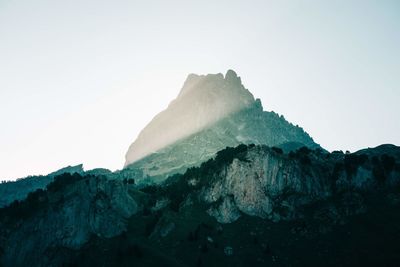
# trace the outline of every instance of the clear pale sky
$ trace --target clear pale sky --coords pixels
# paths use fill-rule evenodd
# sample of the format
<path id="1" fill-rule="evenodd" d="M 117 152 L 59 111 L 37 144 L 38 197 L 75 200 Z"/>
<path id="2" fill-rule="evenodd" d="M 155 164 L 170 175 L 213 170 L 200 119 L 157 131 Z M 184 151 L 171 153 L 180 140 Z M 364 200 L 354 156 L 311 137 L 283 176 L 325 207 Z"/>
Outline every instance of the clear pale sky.
<path id="1" fill-rule="evenodd" d="M 234 69 L 251 92 L 262 101 L 265 110 L 274 110 L 293 123 L 302 126 L 315 140 L 328 150 L 356 150 L 385 143 L 400 143 L 400 1 L 236 1 L 232 0 L 222 1 L 111 1 L 0 0 L 0 180 L 47 173 L 68 165 L 83 163 L 86 169 L 102 167 L 114 170 L 122 168 L 126 151 L 143 127 L 177 95 L 188 73 L 225 73 L 227 69 Z"/>

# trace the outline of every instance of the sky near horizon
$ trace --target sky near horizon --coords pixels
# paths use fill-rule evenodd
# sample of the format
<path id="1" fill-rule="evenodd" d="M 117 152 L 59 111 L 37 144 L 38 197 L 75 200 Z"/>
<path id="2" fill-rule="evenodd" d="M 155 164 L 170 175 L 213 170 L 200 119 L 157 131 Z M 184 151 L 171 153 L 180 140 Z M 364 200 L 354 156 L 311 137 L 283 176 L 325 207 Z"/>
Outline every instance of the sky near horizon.
<path id="1" fill-rule="evenodd" d="M 30 175 L 45 174 L 66 166 L 83 163 L 86 169 L 101 167 L 114 170 L 122 168 L 126 151 L 144 126 L 176 97 L 189 73 L 203 74 L 225 72 L 229 69 L 235 70 L 255 97 L 261 99 L 265 110 L 273 110 L 294 124 L 302 126 L 316 141 L 328 150 L 356 150 L 385 143 L 400 144 L 400 1 L 233 1 L 153 1 L 108 1 L 0 0 L 0 180 L 7 180 Z"/>

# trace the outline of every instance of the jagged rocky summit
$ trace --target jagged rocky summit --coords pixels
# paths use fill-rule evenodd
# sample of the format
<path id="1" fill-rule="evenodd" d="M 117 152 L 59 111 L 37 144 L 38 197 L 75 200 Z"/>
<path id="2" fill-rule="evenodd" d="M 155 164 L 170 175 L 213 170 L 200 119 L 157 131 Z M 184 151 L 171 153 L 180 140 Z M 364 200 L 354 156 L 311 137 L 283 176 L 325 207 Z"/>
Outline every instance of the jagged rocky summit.
<path id="1" fill-rule="evenodd" d="M 150 123 L 142 130 L 137 139 L 130 147 L 126 155 L 126 166 L 179 140 L 192 134 L 200 131 L 232 113 L 248 106 L 254 102 L 254 97 L 249 91 L 245 89 L 241 83 L 241 79 L 230 69 L 225 76 L 218 74 L 199 75 L 191 74 L 187 77 L 182 89 L 177 98 L 170 103 L 167 109 L 156 115 Z"/>
<path id="2" fill-rule="evenodd" d="M 288 122 L 283 117 L 273 112 L 264 111 L 260 100 L 255 98 L 243 85 L 239 76 L 232 70 L 228 70 L 225 76 L 220 73 L 216 74 L 200 75 L 190 74 L 186 80 L 181 91 L 176 99 L 171 102 L 167 109 L 158 114 L 141 132 L 138 137 L 129 148 L 126 157 L 125 168 L 132 169 L 137 169 L 143 172 L 143 178 L 150 176 L 152 182 L 162 181 L 169 175 L 176 173 L 181 173 L 189 167 L 198 165 L 202 162 L 214 156 L 216 152 L 228 146 L 236 146 L 242 143 L 247 144 L 262 144 L 294 149 L 304 146 L 315 148 L 320 147 L 303 129 Z"/>

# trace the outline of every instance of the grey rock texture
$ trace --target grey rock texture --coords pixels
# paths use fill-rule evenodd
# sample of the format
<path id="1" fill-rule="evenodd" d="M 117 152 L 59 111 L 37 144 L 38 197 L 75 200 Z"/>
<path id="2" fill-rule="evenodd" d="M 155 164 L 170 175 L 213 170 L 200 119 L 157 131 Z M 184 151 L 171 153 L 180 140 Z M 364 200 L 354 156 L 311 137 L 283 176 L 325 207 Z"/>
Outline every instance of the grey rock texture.
<path id="1" fill-rule="evenodd" d="M 202 192 L 203 199 L 209 203 L 214 203 L 221 199 L 223 203 L 218 206 L 218 213 L 211 213 L 221 222 L 231 222 L 237 219 L 237 210 L 248 215 L 272 219 L 274 215 L 275 199 L 287 192 L 294 196 L 298 194 L 304 195 L 307 200 L 320 199 L 331 195 L 329 182 L 326 176 L 321 176 L 320 169 L 314 169 L 307 174 L 298 161 L 286 158 L 276 153 L 269 148 L 262 146 L 257 146 L 247 151 L 246 160 L 233 159 L 235 160 L 221 172 L 218 179 Z M 293 199 L 292 203 L 287 202 L 286 205 L 292 205 L 301 204 Z"/>
<path id="2" fill-rule="evenodd" d="M 207 213 L 215 218 L 220 223 L 230 223 L 235 221 L 239 218 L 241 214 L 238 208 L 235 204 L 233 199 L 231 197 L 227 196 L 225 197 L 224 197 L 221 204 L 220 205 L 216 205 L 207 210 Z"/>

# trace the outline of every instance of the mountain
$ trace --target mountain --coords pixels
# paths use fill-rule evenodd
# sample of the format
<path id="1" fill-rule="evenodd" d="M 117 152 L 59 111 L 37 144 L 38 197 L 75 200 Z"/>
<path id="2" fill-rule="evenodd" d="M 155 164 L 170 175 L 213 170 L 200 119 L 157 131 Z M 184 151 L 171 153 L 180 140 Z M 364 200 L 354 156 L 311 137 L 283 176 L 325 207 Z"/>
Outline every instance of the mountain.
<path id="1" fill-rule="evenodd" d="M 178 97 L 146 126 L 129 149 L 126 158 L 125 168 L 114 172 L 101 168 L 85 171 L 82 165 L 70 166 L 44 176 L 36 176 L 0 184 L 0 267 L 17 266 L 251 266 L 397 266 L 399 261 L 400 205 L 400 147 L 388 144 L 351 153 L 325 151 L 301 128 L 290 123 L 276 113 L 264 111 L 260 100 L 254 98 L 231 69 L 226 75 L 189 75 Z"/>
<path id="2" fill-rule="evenodd" d="M 106 177 L 110 180 L 120 180 L 132 183 L 136 177 L 143 177 L 143 172 L 139 170 L 129 169 L 118 170 L 113 172 L 104 168 L 97 168 L 85 171 L 82 164 L 74 166 L 68 166 L 46 175 L 30 176 L 23 178 L 19 178 L 14 181 L 9 181 L 0 183 L 0 208 L 5 207 L 11 204 L 15 201 L 21 201 L 27 198 L 29 195 L 37 190 L 45 190 L 48 185 L 54 181 L 54 178 L 64 174 L 74 174 L 85 175 L 102 176 Z"/>
<path id="3" fill-rule="evenodd" d="M 57 176 L 45 190 L 38 190 L 25 200 L 0 209 L 0 265 L 15 266 L 223 266 L 396 266 L 399 259 L 400 216 L 397 211 L 400 207 L 400 147 L 386 145 L 349 154 L 339 152 L 329 153 L 319 149 L 312 150 L 304 147 L 286 154 L 282 149 L 263 145 L 241 145 L 220 150 L 215 157 L 196 167 L 189 168 L 185 173 L 172 176 L 160 184 L 141 187 L 122 179 L 109 179 L 106 175 L 64 174 Z"/>
<path id="4" fill-rule="evenodd" d="M 137 204 L 128 192 L 127 184 L 120 180 L 110 180 L 103 176 L 86 175 L 84 179 L 80 174 L 64 172 L 48 185 L 45 190 L 40 189 L 30 194 L 24 202 L 15 202 L 6 208 L 1 210 L 2 224 L 1 236 L 6 235 L 9 241 L 0 251 L 6 252 L 2 258 L 2 263 L 6 266 L 62 266 L 63 257 L 56 257 L 51 260 L 51 254 L 61 252 L 57 249 L 79 249 L 84 244 L 89 241 L 94 234 L 105 238 L 115 236 L 126 230 L 126 219 L 137 212 Z M 14 221 L 14 217 L 20 220 Z"/>
<path id="5" fill-rule="evenodd" d="M 141 132 L 136 140 L 130 147 L 126 155 L 126 166 L 179 140 L 203 129 L 232 113 L 246 107 L 255 101 L 251 93 L 244 88 L 239 77 L 230 69 L 225 76 L 220 74 L 201 76 L 190 74 L 186 80 L 182 89 L 177 98 L 170 103 L 167 109 L 156 115 L 153 119 Z"/>
<path id="6" fill-rule="evenodd" d="M 37 176 L 29 176 L 24 178 L 20 178 L 15 181 L 4 182 L 0 184 L 0 208 L 6 206 L 10 204 L 16 200 L 23 200 L 27 197 L 29 193 L 39 189 L 45 189 L 47 185 L 53 181 L 56 176 L 66 173 L 73 174 L 75 173 L 82 174 L 84 173 L 83 166 L 82 164 L 74 166 L 68 166 L 44 176 L 43 175 Z"/>
<path id="7" fill-rule="evenodd" d="M 286 151 L 295 150 L 303 146 L 314 148 L 320 148 L 303 129 L 288 122 L 283 117 L 273 112 L 264 111 L 260 100 L 255 98 L 242 84 L 241 79 L 234 71 L 228 70 L 225 76 L 221 74 L 196 75 L 191 73 L 185 81 L 182 89 L 177 98 L 171 102 L 167 109 L 158 114 L 142 131 L 135 142 L 131 145 L 126 155 L 125 169 L 114 172 L 100 168 L 84 172 L 88 174 L 105 175 L 112 179 L 135 179 L 136 184 L 143 184 L 161 182 L 174 173 L 183 173 L 188 167 L 197 166 L 203 162 L 215 156 L 216 152 L 221 150 L 228 146 L 236 146 L 242 143 L 249 144 L 263 144 L 281 147 Z M 34 176 L 12 182 L 0 184 L 0 207 L 6 206 L 15 200 L 23 200 L 29 193 L 39 189 L 44 189 L 53 180 L 54 176 L 67 172 L 84 174 L 82 165 L 65 168 L 45 176 Z"/>
<path id="8" fill-rule="evenodd" d="M 255 98 L 242 84 L 241 79 L 233 70 L 228 70 L 225 76 L 221 74 L 196 75 L 191 73 L 186 80 L 181 91 L 176 99 L 171 102 L 167 109 L 158 114 L 141 132 L 135 142 L 130 146 L 126 156 L 125 168 L 143 170 L 143 178 L 150 176 L 153 182 L 163 181 L 168 175 L 184 172 L 188 167 L 196 166 L 214 156 L 216 152 L 228 146 L 236 146 L 242 143 L 249 144 L 263 144 L 271 146 L 285 146 L 286 143 L 297 144 L 296 148 L 303 146 L 314 148 L 320 148 L 303 129 L 288 122 L 283 117 L 273 112 L 264 111 L 260 100 Z"/>

